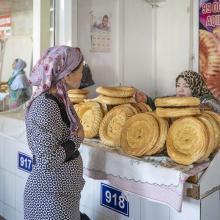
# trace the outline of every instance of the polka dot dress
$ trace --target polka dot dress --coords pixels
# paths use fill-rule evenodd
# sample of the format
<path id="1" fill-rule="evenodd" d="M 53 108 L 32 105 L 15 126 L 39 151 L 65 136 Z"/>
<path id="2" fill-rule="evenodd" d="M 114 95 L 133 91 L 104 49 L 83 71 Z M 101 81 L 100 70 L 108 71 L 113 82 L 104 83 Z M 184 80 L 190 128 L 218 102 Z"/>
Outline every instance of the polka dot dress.
<path id="1" fill-rule="evenodd" d="M 26 183 L 24 193 L 24 220 L 80 220 L 79 204 L 81 191 L 84 185 L 84 180 L 82 176 L 83 172 L 83 166 L 80 154 L 76 159 L 65 162 L 66 154 L 62 144 L 69 139 L 69 128 L 68 124 L 64 119 L 61 109 L 56 101 L 47 97 L 46 94 L 42 94 L 34 100 L 26 117 L 26 128 L 28 144 L 32 152 L 34 159 L 36 162 L 30 175 Z M 80 140 L 76 138 L 74 142 L 77 149 L 80 145 Z"/>

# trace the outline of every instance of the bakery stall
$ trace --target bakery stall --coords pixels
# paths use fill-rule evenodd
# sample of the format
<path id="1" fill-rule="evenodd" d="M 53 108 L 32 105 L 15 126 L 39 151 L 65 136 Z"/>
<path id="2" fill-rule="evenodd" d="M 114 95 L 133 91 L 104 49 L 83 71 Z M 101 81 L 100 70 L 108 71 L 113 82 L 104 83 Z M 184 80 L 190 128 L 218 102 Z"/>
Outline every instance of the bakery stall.
<path id="1" fill-rule="evenodd" d="M 198 70 L 198 2 L 193 0 L 96 0 L 66 0 L 64 1 L 55 1 L 56 8 L 51 8 L 50 12 L 54 12 L 55 26 L 49 30 L 57 32 L 53 39 L 55 44 L 65 44 L 80 47 L 92 71 L 96 85 L 88 89 L 88 94 L 85 98 L 93 99 L 91 106 L 97 109 L 97 105 L 94 101 L 101 102 L 96 93 L 97 86 L 122 85 L 133 86 L 145 92 L 152 97 L 174 94 L 175 88 L 174 82 L 177 74 L 186 69 Z M 131 156 L 117 148 L 111 147 L 96 137 L 85 138 L 80 150 L 84 163 L 84 176 L 86 183 L 82 193 L 80 209 L 92 219 L 97 220 L 161 220 L 195 220 L 220 219 L 220 175 L 218 171 L 220 160 L 220 152 L 215 152 L 209 159 L 196 164 L 182 165 L 176 163 L 165 154 L 159 154 L 155 156 Z M 32 156 L 26 141 L 24 118 L 25 106 L 17 109 L 0 113 L 0 177 L 0 214 L 9 220 L 23 220 L 23 194 L 25 183 L 32 168 Z M 33 45 L 37 46 L 34 55 L 34 61 L 39 57 L 44 45 Z M 108 17 L 108 26 L 104 28 L 101 24 L 104 17 Z M 101 114 L 106 114 L 110 109 L 104 103 Z M 150 111 L 146 105 L 136 106 L 141 111 Z M 76 98 L 75 93 L 71 93 L 69 97 Z M 133 100 L 129 98 L 129 102 L 134 104 Z M 33 1 L 35 9 L 37 1 Z M 39 37 L 39 33 L 35 32 L 35 36 Z"/>
<path id="2" fill-rule="evenodd" d="M 80 149 L 81 154 L 84 162 L 84 176 L 86 184 L 82 192 L 81 203 L 81 210 L 93 219 L 136 219 L 165 219 L 170 220 L 191 219 L 195 220 L 208 219 L 219 220 L 219 207 L 220 203 L 219 192 L 220 175 L 218 171 L 220 156 L 219 152 L 211 159 L 200 164 L 184 166 L 173 162 L 170 158 L 164 155 L 138 157 L 130 156 L 123 152 L 105 145 L 98 139 L 85 139 Z M 0 114 L 0 119 L 1 123 L 0 130 L 0 156 L 0 173 L 2 178 L 0 180 L 0 214 L 8 219 L 23 219 L 23 192 L 25 183 L 32 168 L 32 155 L 28 148 L 25 134 L 24 113 L 24 106 L 14 111 Z"/>

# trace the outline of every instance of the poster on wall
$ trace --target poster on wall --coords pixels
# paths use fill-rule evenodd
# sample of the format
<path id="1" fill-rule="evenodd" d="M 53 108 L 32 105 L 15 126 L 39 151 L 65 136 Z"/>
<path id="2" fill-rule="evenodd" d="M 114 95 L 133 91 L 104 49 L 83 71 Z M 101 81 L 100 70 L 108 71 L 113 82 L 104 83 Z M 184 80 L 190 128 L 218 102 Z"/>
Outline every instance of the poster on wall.
<path id="1" fill-rule="evenodd" d="M 90 14 L 90 29 L 91 43 L 91 47 L 90 51 L 93 52 L 103 52 L 107 53 L 111 52 L 111 14 L 108 12 L 103 12 L 91 11 Z"/>
<path id="2" fill-rule="evenodd" d="M 6 39 L 7 37 L 11 35 L 11 16 L 9 15 L 3 15 L 5 16 L 0 16 L 0 40 Z"/>
<path id="3" fill-rule="evenodd" d="M 220 4 L 219 0 L 200 0 L 199 17 L 199 70 L 203 77 L 208 88 L 217 99 L 220 100 Z"/>

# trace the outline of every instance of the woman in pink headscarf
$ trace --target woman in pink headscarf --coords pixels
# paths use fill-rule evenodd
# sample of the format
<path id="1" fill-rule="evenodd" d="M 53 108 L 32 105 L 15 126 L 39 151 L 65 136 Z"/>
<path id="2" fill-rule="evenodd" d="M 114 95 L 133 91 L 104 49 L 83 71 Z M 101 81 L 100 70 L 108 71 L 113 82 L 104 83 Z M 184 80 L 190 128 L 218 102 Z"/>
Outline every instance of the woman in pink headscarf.
<path id="1" fill-rule="evenodd" d="M 33 169 L 26 183 L 24 194 L 24 220 L 57 219 L 80 220 L 79 204 L 81 191 L 84 185 L 82 160 L 78 149 L 84 137 L 83 129 L 67 95 L 67 90 L 80 87 L 82 77 L 83 63 L 83 58 L 79 49 L 66 46 L 50 47 L 41 59 L 37 63 L 33 69 L 30 77 L 30 81 L 33 86 L 37 86 L 36 90 L 28 104 L 26 112 L 26 128 L 28 144 L 33 155 Z"/>

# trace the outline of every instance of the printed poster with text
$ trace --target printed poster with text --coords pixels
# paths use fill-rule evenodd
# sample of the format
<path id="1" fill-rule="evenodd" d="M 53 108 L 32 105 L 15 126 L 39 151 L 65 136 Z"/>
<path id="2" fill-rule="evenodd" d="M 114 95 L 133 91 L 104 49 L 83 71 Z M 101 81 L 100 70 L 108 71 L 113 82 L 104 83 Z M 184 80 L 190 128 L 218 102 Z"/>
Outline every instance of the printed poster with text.
<path id="1" fill-rule="evenodd" d="M 220 0 L 200 0 L 199 19 L 199 70 L 203 77 L 205 81 L 208 88 L 217 99 L 220 100 Z"/>

